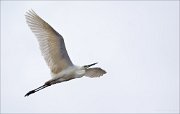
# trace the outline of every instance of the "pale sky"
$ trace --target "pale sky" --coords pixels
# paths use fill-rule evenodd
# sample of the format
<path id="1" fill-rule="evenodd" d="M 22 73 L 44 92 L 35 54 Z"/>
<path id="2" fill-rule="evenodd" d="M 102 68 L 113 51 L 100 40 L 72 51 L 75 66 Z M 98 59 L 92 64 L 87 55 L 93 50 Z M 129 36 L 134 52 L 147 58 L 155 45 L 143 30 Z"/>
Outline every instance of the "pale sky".
<path id="1" fill-rule="evenodd" d="M 37 1 L 28 2 L 14 1 L 1 1 L 1 113 L 62 113 L 62 112 L 81 113 L 85 112 L 90 113 L 179 113 L 179 1 L 53 1 L 51 2 L 47 1 L 43 2 Z M 28 97 L 23 97 L 27 92 L 38 87 L 51 78 L 49 69 L 46 64 L 41 54 L 38 43 L 36 38 L 27 25 L 25 19 L 25 12 L 32 9 L 64 37 L 65 43 L 70 57 L 74 64 L 80 65 L 90 64 L 94 62 L 100 62 L 96 66 L 104 69 L 108 72 L 103 77 L 97 78 L 89 78 L 85 77 L 73 80 L 52 86 L 36 93 Z"/>

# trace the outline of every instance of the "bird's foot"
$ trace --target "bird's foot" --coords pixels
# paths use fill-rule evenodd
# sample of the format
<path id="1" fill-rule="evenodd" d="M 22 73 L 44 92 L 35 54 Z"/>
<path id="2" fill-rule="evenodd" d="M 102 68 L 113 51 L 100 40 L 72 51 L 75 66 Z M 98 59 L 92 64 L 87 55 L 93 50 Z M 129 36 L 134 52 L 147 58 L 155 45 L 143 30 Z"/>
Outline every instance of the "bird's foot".
<path id="1" fill-rule="evenodd" d="M 31 90 L 33 91 L 29 91 L 25 96 L 25 97 L 30 95 L 31 94 L 35 93 L 35 90 Z"/>

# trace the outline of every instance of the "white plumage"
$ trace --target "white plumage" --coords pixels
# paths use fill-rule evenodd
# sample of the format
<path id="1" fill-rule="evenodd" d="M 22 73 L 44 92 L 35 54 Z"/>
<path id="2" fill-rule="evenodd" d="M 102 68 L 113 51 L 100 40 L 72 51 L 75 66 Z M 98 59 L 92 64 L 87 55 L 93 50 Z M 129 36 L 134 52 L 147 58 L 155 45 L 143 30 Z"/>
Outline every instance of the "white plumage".
<path id="1" fill-rule="evenodd" d="M 47 64 L 50 68 L 53 74 L 54 73 L 59 73 L 62 69 L 66 69 L 68 66 L 72 66 L 73 65 L 67 53 L 64 42 L 63 37 L 57 32 L 46 22 L 42 19 L 33 11 L 29 11 L 26 16 L 26 20 L 33 33 L 35 34 L 39 42 L 40 47 L 42 54 L 43 55 L 45 60 Z"/>
<path id="2" fill-rule="evenodd" d="M 71 62 L 70 57 L 69 57 L 65 46 L 63 37 L 57 32 L 46 22 L 40 17 L 32 10 L 30 11 L 28 11 L 25 16 L 26 17 L 26 21 L 30 28 L 37 38 L 38 40 L 41 52 L 45 60 L 51 71 L 52 78 L 43 85 L 38 88 L 28 92 L 25 96 L 29 96 L 29 95 L 38 91 L 42 89 L 57 83 L 70 80 L 76 78 L 80 78 L 85 75 L 89 77 L 97 77 L 101 76 L 107 72 L 100 68 L 88 68 L 98 63 L 89 64 L 91 65 L 77 66 L 75 65 Z"/>

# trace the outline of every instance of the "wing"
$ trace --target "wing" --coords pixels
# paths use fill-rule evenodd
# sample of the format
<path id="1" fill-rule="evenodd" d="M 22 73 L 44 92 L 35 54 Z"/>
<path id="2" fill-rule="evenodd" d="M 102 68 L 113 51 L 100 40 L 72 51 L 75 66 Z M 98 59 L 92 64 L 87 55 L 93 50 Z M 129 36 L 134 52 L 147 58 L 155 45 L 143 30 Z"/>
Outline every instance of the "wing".
<path id="1" fill-rule="evenodd" d="M 86 70 L 85 76 L 92 77 L 90 78 L 99 77 L 105 74 L 106 72 L 106 71 L 102 69 L 97 67 L 98 68 L 90 68 Z"/>
<path id="2" fill-rule="evenodd" d="M 47 64 L 51 70 L 51 72 L 56 74 L 58 73 L 69 66 L 73 65 L 73 64 L 70 59 L 66 50 L 63 37 L 57 32 L 46 22 L 41 18 L 33 11 L 31 10 L 32 11 L 28 11 L 25 16 L 26 17 L 26 21 L 30 28 L 37 38 L 40 46 L 40 49 L 45 60 Z"/>

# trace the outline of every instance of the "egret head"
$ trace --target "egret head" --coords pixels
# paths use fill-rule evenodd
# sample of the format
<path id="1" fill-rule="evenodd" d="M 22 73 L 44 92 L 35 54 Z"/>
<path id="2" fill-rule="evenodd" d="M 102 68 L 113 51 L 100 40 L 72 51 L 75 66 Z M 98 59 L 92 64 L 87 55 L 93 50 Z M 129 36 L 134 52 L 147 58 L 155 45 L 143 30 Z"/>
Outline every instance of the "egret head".
<path id="1" fill-rule="evenodd" d="M 96 64 L 97 64 L 97 62 L 89 65 L 86 65 L 82 66 L 86 69 L 87 69 L 92 66 Z"/>

